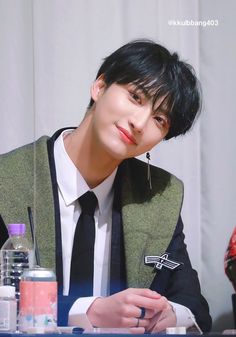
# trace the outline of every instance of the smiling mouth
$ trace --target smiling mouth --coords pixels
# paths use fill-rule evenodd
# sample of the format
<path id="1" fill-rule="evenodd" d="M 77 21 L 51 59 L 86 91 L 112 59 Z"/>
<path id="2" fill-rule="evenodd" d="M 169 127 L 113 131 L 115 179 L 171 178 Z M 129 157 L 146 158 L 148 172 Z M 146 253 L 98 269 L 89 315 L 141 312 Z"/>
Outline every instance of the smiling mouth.
<path id="1" fill-rule="evenodd" d="M 137 145 L 137 143 L 134 137 L 125 129 L 119 126 L 117 126 L 118 129 L 122 138 L 126 143 L 130 144 Z"/>

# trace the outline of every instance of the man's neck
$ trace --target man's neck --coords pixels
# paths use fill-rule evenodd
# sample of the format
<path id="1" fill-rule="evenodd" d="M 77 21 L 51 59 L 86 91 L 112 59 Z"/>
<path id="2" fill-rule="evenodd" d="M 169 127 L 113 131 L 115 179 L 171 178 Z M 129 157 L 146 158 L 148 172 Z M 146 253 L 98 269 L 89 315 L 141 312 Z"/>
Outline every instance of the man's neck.
<path id="1" fill-rule="evenodd" d="M 97 148 L 91 133 L 89 121 L 90 117 L 88 115 L 82 122 L 79 127 L 72 132 L 66 135 L 64 142 L 65 148 L 69 156 L 83 177 L 90 188 L 94 188 L 107 178 L 117 167 L 120 163 L 117 161 L 111 160 L 111 158 Z"/>

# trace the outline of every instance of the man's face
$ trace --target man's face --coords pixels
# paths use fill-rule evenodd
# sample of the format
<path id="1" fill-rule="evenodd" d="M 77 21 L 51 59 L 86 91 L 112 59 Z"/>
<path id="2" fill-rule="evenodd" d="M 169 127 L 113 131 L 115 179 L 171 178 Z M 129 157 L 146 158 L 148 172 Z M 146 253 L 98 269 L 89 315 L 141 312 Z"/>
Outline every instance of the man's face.
<path id="1" fill-rule="evenodd" d="M 166 114 L 158 109 L 163 99 L 163 97 L 156 103 L 154 109 L 151 100 L 146 97 L 142 91 L 137 89 L 134 84 L 127 84 L 123 85 L 117 84 L 113 84 L 107 88 L 102 78 L 98 78 L 94 83 L 91 89 L 91 95 L 95 102 L 91 112 L 92 116 L 92 124 L 93 132 L 96 138 L 97 144 L 103 146 L 107 153 L 115 159 L 121 161 L 124 159 L 137 156 L 148 151 L 164 139 L 169 129 L 169 122 Z"/>

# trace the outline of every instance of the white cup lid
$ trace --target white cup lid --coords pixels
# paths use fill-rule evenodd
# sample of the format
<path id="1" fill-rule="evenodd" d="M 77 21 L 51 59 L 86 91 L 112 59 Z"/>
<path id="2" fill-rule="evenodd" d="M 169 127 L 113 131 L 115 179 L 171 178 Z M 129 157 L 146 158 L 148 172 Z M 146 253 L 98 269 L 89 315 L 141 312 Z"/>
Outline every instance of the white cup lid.
<path id="1" fill-rule="evenodd" d="M 13 286 L 9 286 L 5 285 L 7 286 L 0 286 L 0 297 L 4 297 L 15 298 L 15 287 Z"/>
<path id="2" fill-rule="evenodd" d="M 166 334 L 182 334 L 182 335 L 186 334 L 186 327 L 168 327 L 170 328 L 166 328 Z"/>

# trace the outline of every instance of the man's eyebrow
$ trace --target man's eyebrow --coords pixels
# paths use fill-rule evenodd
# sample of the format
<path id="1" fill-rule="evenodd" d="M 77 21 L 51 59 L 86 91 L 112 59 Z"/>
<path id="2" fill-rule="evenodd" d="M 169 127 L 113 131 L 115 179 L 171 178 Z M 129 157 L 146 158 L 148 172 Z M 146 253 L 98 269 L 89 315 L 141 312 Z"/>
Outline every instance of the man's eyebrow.
<path id="1" fill-rule="evenodd" d="M 149 92 L 142 84 L 134 82 L 131 82 L 130 85 L 133 86 L 135 91 L 139 91 L 147 97 L 149 98 L 152 96 L 149 93 Z"/>
<path id="2" fill-rule="evenodd" d="M 168 115 L 170 111 L 170 109 L 167 105 L 165 101 L 165 97 L 155 109 L 155 103 L 156 105 L 157 101 L 153 102 L 153 108 L 154 112 L 162 113 L 163 114 Z"/>
<path id="3" fill-rule="evenodd" d="M 159 98 L 161 98 L 162 95 L 154 90 L 150 87 L 141 86 L 140 84 L 139 88 L 148 100 L 151 100 L 153 102 L 153 106 L 154 106 Z M 160 102 L 162 103 L 158 106 L 160 106 L 164 103 L 162 102 Z M 167 108 L 166 110 L 168 110 Z"/>
<path id="4" fill-rule="evenodd" d="M 149 91 L 145 90 L 145 88 L 141 86 L 134 83 L 132 84 L 134 88 L 135 93 L 136 92 L 140 92 L 147 97 L 148 97 L 148 92 Z"/>
<path id="5" fill-rule="evenodd" d="M 165 109 L 158 109 L 158 108 L 155 110 L 153 110 L 154 115 L 156 116 L 161 115 L 165 116 L 169 121 L 170 118 L 169 111 Z"/>

